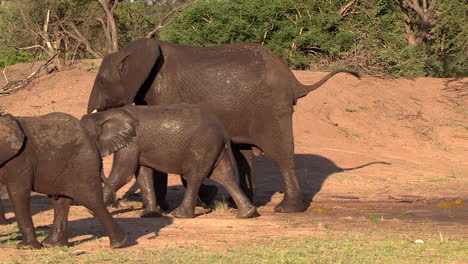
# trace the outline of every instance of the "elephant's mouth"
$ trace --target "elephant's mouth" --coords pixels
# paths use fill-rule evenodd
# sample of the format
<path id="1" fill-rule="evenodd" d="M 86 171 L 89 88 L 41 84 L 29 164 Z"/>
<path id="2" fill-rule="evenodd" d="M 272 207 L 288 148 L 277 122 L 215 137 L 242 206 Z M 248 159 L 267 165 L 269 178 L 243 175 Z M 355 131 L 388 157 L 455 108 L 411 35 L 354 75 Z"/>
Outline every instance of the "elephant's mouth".
<path id="1" fill-rule="evenodd" d="M 260 156 L 264 155 L 264 151 L 259 148 L 255 146 L 252 146 L 252 151 L 255 156 Z"/>

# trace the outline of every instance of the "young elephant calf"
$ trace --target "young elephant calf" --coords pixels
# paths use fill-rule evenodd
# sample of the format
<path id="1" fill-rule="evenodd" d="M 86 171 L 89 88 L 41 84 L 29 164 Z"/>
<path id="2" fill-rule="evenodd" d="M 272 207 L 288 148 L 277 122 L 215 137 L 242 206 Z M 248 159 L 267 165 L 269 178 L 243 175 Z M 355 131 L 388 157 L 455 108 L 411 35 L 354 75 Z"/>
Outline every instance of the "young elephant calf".
<path id="1" fill-rule="evenodd" d="M 101 180 L 102 160 L 97 147 L 95 143 L 77 119 L 67 114 L 61 113 L 53 113 L 42 116 L 32 117 L 14 117 L 8 114 L 0 117 L 0 181 L 6 185 L 20 231 L 22 235 L 22 241 L 18 244 L 18 248 L 39 248 L 43 245 L 55 246 L 59 245 L 64 246 L 68 244 L 67 221 L 70 204 L 74 199 L 89 209 L 103 225 L 109 235 L 111 247 L 119 247 L 123 245 L 126 239 L 126 233 L 123 232 L 107 210 L 102 198 L 103 197 Z M 54 218 L 53 227 L 50 234 L 41 244 L 37 241 L 30 211 L 30 191 L 47 194 L 51 199 L 54 210 Z"/>
<path id="2" fill-rule="evenodd" d="M 113 169 L 104 189 L 106 202 L 112 199 L 114 192 L 130 181 L 139 166 L 149 167 L 163 172 L 180 174 L 187 182 L 187 187 L 183 201 L 179 207 L 171 213 L 176 217 L 193 218 L 198 191 L 203 180 L 208 177 L 224 185 L 234 200 L 238 208 L 238 217 L 245 218 L 252 216 L 256 209 L 239 187 L 237 183 L 238 179 L 237 167 L 231 149 L 229 138 L 223 126 L 214 115 L 195 105 L 181 104 L 168 106 L 127 106 L 87 115 L 82 118 L 82 124 L 90 133 L 95 138 L 102 155 L 105 156 L 115 152 Z"/>

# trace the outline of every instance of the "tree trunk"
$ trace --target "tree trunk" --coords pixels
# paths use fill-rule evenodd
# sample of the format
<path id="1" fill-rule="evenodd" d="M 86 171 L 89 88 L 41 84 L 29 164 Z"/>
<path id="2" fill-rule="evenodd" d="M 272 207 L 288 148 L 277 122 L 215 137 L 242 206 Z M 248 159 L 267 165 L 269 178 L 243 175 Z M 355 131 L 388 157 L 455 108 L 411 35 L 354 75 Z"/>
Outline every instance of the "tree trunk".
<path id="1" fill-rule="evenodd" d="M 103 7 L 104 11 L 106 14 L 106 21 L 100 21 L 103 27 L 104 31 L 106 35 L 107 44 L 109 53 L 113 53 L 118 51 L 118 36 L 117 29 L 114 17 L 114 11 L 118 3 L 118 0 L 114 0 L 114 1 L 111 7 L 110 4 L 111 1 L 107 0 L 98 0 L 102 7 Z"/>
<path id="2" fill-rule="evenodd" d="M 403 13 L 405 20 L 405 31 L 407 40 L 410 45 L 414 45 L 418 46 L 424 43 L 430 31 L 432 26 L 431 22 L 433 17 L 437 0 L 422 0 L 422 7 L 419 0 L 395 0 L 398 4 Z M 410 8 L 420 17 L 421 21 L 416 33 L 414 31 L 413 25 L 415 25 L 414 18 L 412 18 L 413 13 L 410 12 Z"/>

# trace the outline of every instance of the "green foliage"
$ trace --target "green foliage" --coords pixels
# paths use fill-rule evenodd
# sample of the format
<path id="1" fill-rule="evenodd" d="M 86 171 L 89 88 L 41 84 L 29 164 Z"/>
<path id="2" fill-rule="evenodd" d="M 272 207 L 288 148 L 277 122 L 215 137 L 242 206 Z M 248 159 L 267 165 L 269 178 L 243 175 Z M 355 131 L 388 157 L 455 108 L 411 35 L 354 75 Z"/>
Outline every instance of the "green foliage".
<path id="1" fill-rule="evenodd" d="M 427 71 L 429 75 L 434 76 L 446 77 L 455 76 L 468 76 L 468 6 L 465 1 L 453 1 L 441 1 L 437 14 L 438 20 L 432 30 L 432 34 L 429 47 L 427 52 L 432 55 L 427 59 Z"/>
<path id="2" fill-rule="evenodd" d="M 344 0 L 331 1 L 327 0 L 202 0 L 185 9 L 174 16 L 169 26 L 165 28 L 161 34 L 161 38 L 183 44 L 199 46 L 214 46 L 241 41 L 261 43 L 281 57 L 294 69 L 328 69 L 340 67 L 357 68 L 361 71 L 393 76 L 462 76 L 467 74 L 467 27 L 466 23 L 467 5 L 455 0 L 442 1 L 431 39 L 426 45 L 416 46 L 409 45 L 404 32 L 405 25 L 403 15 L 394 1 L 383 0 L 371 1 L 357 1 L 346 15 L 341 17 L 338 11 L 350 1 Z"/>
<path id="3" fill-rule="evenodd" d="M 199 46 L 215 46 L 236 42 L 251 42 L 260 43 L 277 54 L 294 69 L 332 70 L 340 67 L 353 68 L 361 72 L 389 76 L 432 76 L 439 77 L 466 76 L 468 72 L 468 25 L 467 21 L 468 7 L 464 1 L 452 0 L 438 1 L 433 27 L 425 44 L 418 46 L 410 46 L 406 38 L 403 14 L 394 0 L 358 0 L 341 16 L 340 11 L 350 0 L 200 0 L 195 3 L 172 14 L 169 24 L 159 32 L 159 38 L 183 44 Z M 108 45 L 99 18 L 106 18 L 103 10 L 97 0 L 0 0 L 0 66 L 46 57 L 45 49 L 38 48 L 23 50 L 19 48 L 41 45 L 45 48 L 44 41 L 40 35 L 47 10 L 51 12 L 49 31 L 52 42 L 61 39 L 60 49 L 62 59 L 87 58 L 106 54 Z M 120 1 L 114 13 L 118 30 L 119 46 L 124 46 L 133 39 L 144 37 L 155 28 L 166 14 L 176 6 L 192 0 L 151 1 L 158 4 L 148 4 L 149 1 Z M 69 33 L 74 33 L 72 22 L 97 53 L 90 52 L 83 43 L 73 38 Z"/>
<path id="4" fill-rule="evenodd" d="M 22 62 L 31 62 L 36 60 L 35 56 L 27 51 L 15 49 L 16 48 L 10 48 L 6 47 L 2 48 L 0 46 L 0 68 L 3 68 L 8 65 L 11 65 Z"/>

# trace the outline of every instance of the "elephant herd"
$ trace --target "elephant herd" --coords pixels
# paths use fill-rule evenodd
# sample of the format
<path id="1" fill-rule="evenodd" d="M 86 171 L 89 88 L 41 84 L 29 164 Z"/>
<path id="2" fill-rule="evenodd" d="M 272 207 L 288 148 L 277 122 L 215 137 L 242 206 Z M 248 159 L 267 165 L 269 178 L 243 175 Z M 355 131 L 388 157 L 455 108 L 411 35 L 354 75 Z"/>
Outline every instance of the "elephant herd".
<path id="1" fill-rule="evenodd" d="M 286 64 L 278 57 L 260 45 L 248 43 L 239 43 L 216 47 L 190 47 L 154 39 L 136 39 L 118 52 L 105 56 L 96 77 L 87 108 L 87 114 L 79 120 L 65 113 L 54 113 L 33 117 L 15 117 L 7 113 L 0 116 L 0 182 L 6 185 L 22 238 L 18 248 L 35 248 L 68 244 L 67 218 L 71 202 L 75 200 L 90 210 L 109 234 L 111 248 L 120 247 L 125 243 L 127 235 L 112 218 L 105 205 L 114 202 L 116 192 L 135 175 L 142 191 L 144 210 L 141 216 L 159 216 L 162 210 L 166 210 L 167 173 L 180 174 L 186 190 L 183 201 L 172 213 L 175 217 L 193 218 L 197 199 L 207 204 L 213 201 L 217 188 L 202 183 L 205 178 L 213 179 L 224 186 L 237 206 L 237 217 L 246 218 L 256 215 L 256 208 L 253 203 L 255 192 L 255 179 L 250 170 L 254 156 L 263 154 L 273 161 L 280 171 L 284 187 L 284 198 L 274 209 L 278 212 L 300 212 L 308 209 L 293 165 L 294 145 L 292 122 L 293 107 L 299 99 L 320 86 L 335 74 L 343 72 L 359 77 L 357 73 L 346 70 L 335 70 L 313 85 L 304 85 L 298 82 Z M 48 194 L 54 209 L 54 218 L 51 233 L 40 243 L 36 238 L 29 205 L 31 191 Z M 102 157 L 114 153 L 114 162 L 110 177 L 104 178 L 102 170 Z M 0 205 L 0 221 L 4 215 Z"/>

